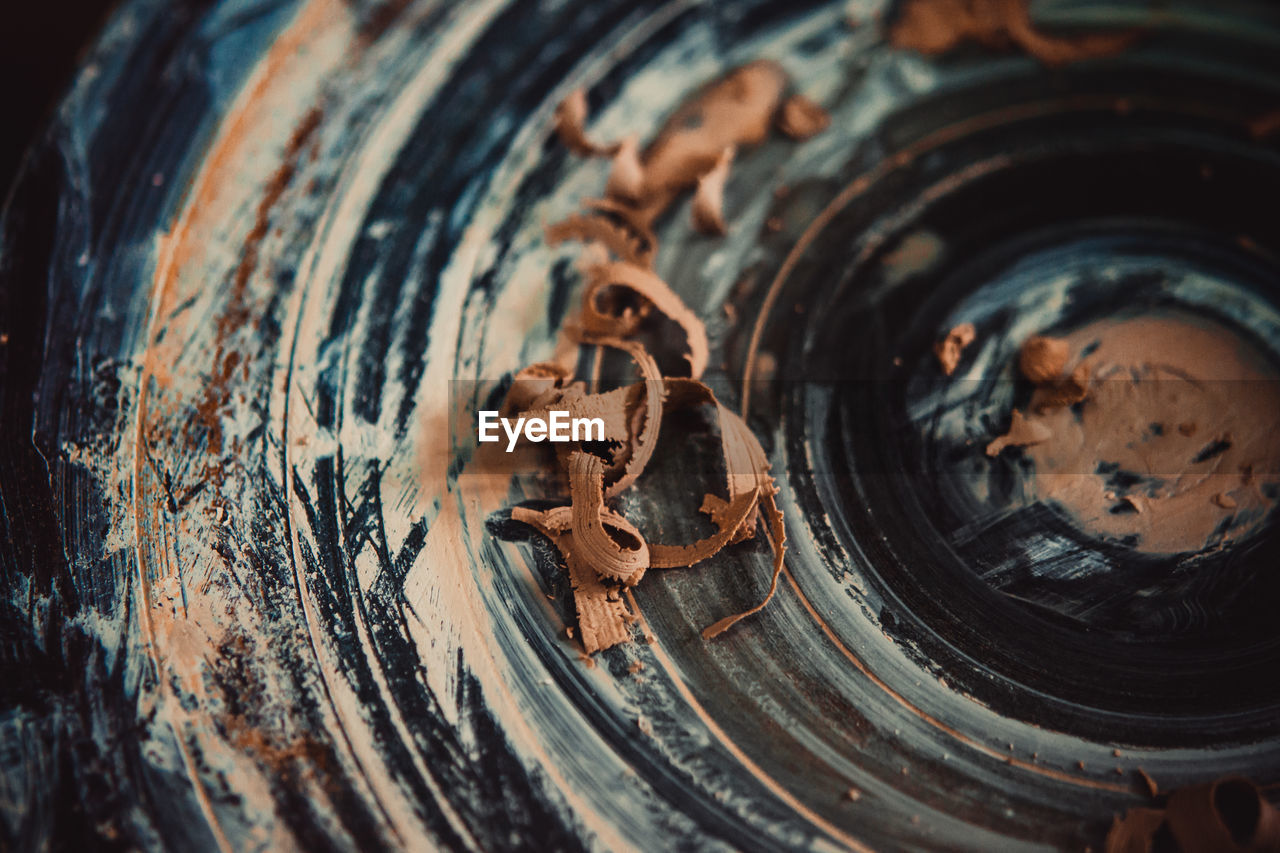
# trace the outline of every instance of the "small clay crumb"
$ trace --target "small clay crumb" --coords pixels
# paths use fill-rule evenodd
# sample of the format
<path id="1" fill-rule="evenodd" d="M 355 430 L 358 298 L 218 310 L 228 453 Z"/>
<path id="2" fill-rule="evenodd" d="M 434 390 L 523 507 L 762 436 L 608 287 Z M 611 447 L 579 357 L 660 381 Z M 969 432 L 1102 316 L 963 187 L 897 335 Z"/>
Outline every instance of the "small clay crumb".
<path id="1" fill-rule="evenodd" d="M 785 185 L 777 185 L 772 192 L 773 198 L 780 200 L 786 198 L 790 192 L 790 188 Z"/>
<path id="2" fill-rule="evenodd" d="M 1019 368 L 1022 375 L 1036 385 L 1044 385 L 1052 383 L 1062 376 L 1070 355 L 1070 346 L 1066 340 L 1043 336 L 1033 336 L 1025 341 L 1019 352 Z"/>
<path id="3" fill-rule="evenodd" d="M 1034 752 L 1030 755 L 1033 761 L 1038 759 L 1038 752 Z"/>
<path id="4" fill-rule="evenodd" d="M 575 634 L 575 630 L 573 626 L 567 626 L 565 630 L 566 630 L 566 634 L 569 639 L 573 639 Z"/>
<path id="5" fill-rule="evenodd" d="M 1048 427 L 1041 423 L 1026 419 L 1019 410 L 1013 409 L 1010 427 L 1005 434 L 996 438 L 987 445 L 985 452 L 990 457 L 996 457 L 1007 447 L 1022 447 L 1041 443 L 1049 439 L 1052 434 Z"/>
<path id="6" fill-rule="evenodd" d="M 852 802 L 858 802 L 862 797 L 862 792 L 858 789 L 854 787 L 850 787 L 844 794 L 844 798 Z"/>
<path id="7" fill-rule="evenodd" d="M 633 660 L 628 667 L 628 672 L 633 675 L 638 673 L 644 669 L 644 665 L 642 661 L 638 660 Z"/>
<path id="8" fill-rule="evenodd" d="M 1237 503 L 1230 495 L 1220 492 L 1213 496 L 1213 503 L 1224 509 L 1233 509 L 1237 507 Z"/>
<path id="9" fill-rule="evenodd" d="M 637 719 L 637 726 L 642 733 L 648 736 L 652 736 L 652 726 L 646 716 L 640 715 Z"/>
<path id="10" fill-rule="evenodd" d="M 595 660 L 589 655 L 584 652 L 579 652 L 578 658 L 582 662 L 589 668 L 594 668 L 596 665 Z"/>
<path id="11" fill-rule="evenodd" d="M 1188 437 L 1194 436 L 1197 431 L 1197 425 L 1193 422 L 1185 422 L 1180 424 L 1176 427 L 1181 435 Z"/>
<path id="12" fill-rule="evenodd" d="M 1081 760 L 1076 762 L 1076 768 L 1083 771 L 1085 768 L 1085 763 Z"/>
<path id="13" fill-rule="evenodd" d="M 1120 757 L 1121 755 L 1121 751 L 1117 748 L 1112 750 L 1112 755 L 1115 757 Z"/>
<path id="14" fill-rule="evenodd" d="M 830 116 L 820 105 L 803 95 L 796 94 L 787 99 L 780 110 L 777 123 L 780 131 L 792 139 L 801 140 L 806 139 L 826 129 L 830 123 Z"/>
<path id="15" fill-rule="evenodd" d="M 774 216 L 767 219 L 765 223 L 765 229 L 770 233 L 779 233 L 783 228 L 783 222 L 781 218 L 776 216 Z"/>
<path id="16" fill-rule="evenodd" d="M 943 340 L 934 345 L 934 352 L 945 375 L 950 376 L 954 373 L 959 363 L 963 349 L 973 342 L 976 336 L 975 326 L 971 323 L 962 323 L 952 328 Z"/>
<path id="17" fill-rule="evenodd" d="M 1116 766 L 1114 772 L 1119 776 L 1124 776 L 1124 771 L 1122 767 Z"/>
<path id="18" fill-rule="evenodd" d="M 906 765 L 901 768 L 901 775 L 906 776 L 910 775 L 909 774 L 909 769 Z"/>
<path id="19" fill-rule="evenodd" d="M 1133 495 L 1125 495 L 1122 500 L 1137 513 L 1142 513 L 1146 508 L 1146 503 L 1141 497 Z"/>
<path id="20" fill-rule="evenodd" d="M 1138 767 L 1135 771 L 1143 783 L 1150 797 L 1154 797 L 1158 795 L 1159 791 L 1158 785 L 1152 776 L 1142 768 Z"/>

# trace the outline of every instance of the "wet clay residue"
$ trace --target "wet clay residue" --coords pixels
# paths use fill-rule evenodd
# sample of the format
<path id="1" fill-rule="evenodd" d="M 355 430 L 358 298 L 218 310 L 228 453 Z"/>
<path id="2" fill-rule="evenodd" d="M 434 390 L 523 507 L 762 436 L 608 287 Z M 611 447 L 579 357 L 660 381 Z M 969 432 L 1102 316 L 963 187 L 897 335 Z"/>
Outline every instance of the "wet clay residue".
<path id="1" fill-rule="evenodd" d="M 1259 353 L 1228 330 L 1209 320 L 1171 315 L 1156 315 L 1094 323 L 1060 339 L 1032 338 L 1019 355 L 1019 370 L 1037 386 L 1025 416 L 1014 411 L 1014 428 L 986 448 L 991 456 L 1010 446 L 1022 446 L 1035 467 L 1029 483 L 1036 498 L 1054 502 L 1070 511 L 1087 531 L 1151 553 L 1177 553 L 1219 546 L 1257 528 L 1274 506 L 1280 477 L 1280 397 L 1274 370 Z"/>
<path id="2" fill-rule="evenodd" d="M 694 565 L 757 533 L 761 516 L 775 555 L 769 591 L 758 605 L 706 627 L 703 637 L 712 638 L 765 605 L 775 593 L 785 554 L 785 528 L 775 500 L 777 489 L 762 447 L 740 416 L 724 407 L 700 379 L 710 359 L 705 325 L 650 267 L 658 246 L 650 225 L 684 191 L 695 189 L 691 210 L 696 229 L 707 234 L 724 234 L 723 191 L 737 150 L 761 142 L 775 122 L 787 80 L 779 65 L 758 61 L 732 71 L 680 107 L 642 154 L 636 137 L 601 145 L 586 137 L 586 93 L 575 91 L 556 111 L 556 133 L 575 154 L 612 158 L 605 198 L 584 203 L 587 210 L 546 228 L 550 245 L 573 239 L 588 244 L 578 265 L 586 280 L 579 313 L 563 325 L 563 360 L 532 365 L 517 374 L 503 407 L 505 413 L 542 417 L 552 410 L 603 420 L 605 445 L 560 444 L 555 454 L 569 484 L 570 504 L 548 510 L 514 507 L 511 516 L 550 537 L 566 560 L 578 621 L 577 634 L 588 654 L 629 640 L 636 619 L 622 595 L 650 570 Z M 689 544 L 652 543 L 607 502 L 633 486 L 657 451 L 662 416 L 692 406 L 712 409 L 719 428 L 725 477 L 722 493 L 706 492 L 701 507 L 717 532 Z M 665 359 L 670 341 L 652 333 L 659 318 L 683 331 L 680 349 L 687 375 L 664 374 L 645 340 Z M 603 357 L 608 350 L 627 354 L 639 379 L 602 392 L 597 387 Z M 812 109 L 802 106 L 804 116 L 793 116 L 792 131 L 818 132 L 821 123 Z M 580 346 L 593 348 L 594 377 L 576 377 Z"/>
<path id="3" fill-rule="evenodd" d="M 943 340 L 934 345 L 934 353 L 944 374 L 949 376 L 954 373 L 959 363 L 963 350 L 976 339 L 976 329 L 972 323 L 963 323 L 952 328 Z"/>
<path id="4" fill-rule="evenodd" d="M 1106 840 L 1106 853 L 1149 853 L 1154 850 L 1175 850 L 1184 853 L 1274 853 L 1280 850 L 1280 812 L 1263 798 L 1257 786 L 1245 778 L 1229 777 L 1211 783 L 1178 789 L 1169 794 L 1164 808 L 1146 807 L 1129 809 L 1123 818 L 1115 818 Z"/>
<path id="5" fill-rule="evenodd" d="M 944 54 L 964 43 L 974 43 L 992 50 L 1020 49 L 1047 65 L 1060 65 L 1081 60 L 1114 54 L 1128 47 L 1137 36 L 1133 32 L 1080 35 L 1071 37 L 1050 36 L 1040 32 L 1031 21 L 1027 0 L 905 0 L 889 30 L 888 39 L 893 46 L 932 55 Z"/>

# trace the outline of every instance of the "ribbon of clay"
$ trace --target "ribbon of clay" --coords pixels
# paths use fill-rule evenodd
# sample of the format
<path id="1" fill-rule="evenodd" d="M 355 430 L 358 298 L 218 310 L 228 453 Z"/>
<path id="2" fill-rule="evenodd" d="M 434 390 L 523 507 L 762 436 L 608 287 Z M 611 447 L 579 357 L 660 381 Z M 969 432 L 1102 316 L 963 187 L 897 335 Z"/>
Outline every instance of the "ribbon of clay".
<path id="1" fill-rule="evenodd" d="M 583 565 L 570 530 L 573 512 L 571 507 L 558 507 L 541 511 L 523 507 L 514 507 L 511 512 L 512 519 L 531 525 L 550 538 L 564 557 L 570 578 L 581 641 L 587 654 L 630 640 L 630 624 L 636 620 L 616 589 L 606 585 L 594 571 Z M 601 515 L 605 524 L 625 530 L 639 539 L 639 533 L 619 515 L 606 508 Z"/>
<path id="2" fill-rule="evenodd" d="M 565 411 L 570 418 L 599 418 L 604 422 L 603 438 L 608 441 L 626 442 L 633 441 L 630 423 L 630 415 L 635 395 L 636 386 L 625 386 L 606 392 L 558 399 L 541 406 L 521 411 L 526 418 L 548 419 L 551 411 Z"/>
<path id="3" fill-rule="evenodd" d="M 636 584 L 642 577 L 649 564 L 649 552 L 646 542 L 629 522 L 625 528 L 618 526 L 613 534 L 606 530 L 602 520 L 604 505 L 604 467 L 601 458 L 585 451 L 576 451 L 570 454 L 569 464 L 572 516 L 572 530 L 577 547 L 575 551 L 583 561 L 601 575 L 613 578 L 629 586 Z"/>
<path id="4" fill-rule="evenodd" d="M 651 264 L 657 240 L 650 234 L 636 229 L 627 223 L 605 215 L 589 214 L 573 214 L 565 219 L 546 227 L 544 232 L 548 245 L 557 245 L 570 240 L 586 243 L 597 242 L 603 245 L 616 257 L 639 266 L 648 268 Z"/>
<path id="5" fill-rule="evenodd" d="M 761 505 L 767 519 L 774 556 L 774 560 L 770 585 L 765 597 L 756 605 L 742 612 L 723 618 L 702 631 L 703 638 L 709 640 L 725 632 L 739 621 L 764 609 L 776 593 L 780 576 L 784 563 L 786 548 L 786 537 L 783 515 L 777 506 L 774 495 L 770 492 L 765 494 Z"/>
<path id="6" fill-rule="evenodd" d="M 630 626 L 635 619 L 616 589 L 605 585 L 597 573 L 585 564 L 586 560 L 573 545 L 573 534 L 565 534 L 566 544 L 565 556 L 575 600 L 580 635 L 585 651 L 589 654 L 629 641 L 631 637 Z"/>
<path id="7" fill-rule="evenodd" d="M 625 444 L 614 460 L 609 470 L 610 475 L 620 472 L 618 479 L 609 484 L 605 491 L 605 497 L 615 497 L 636 481 L 652 457 L 657 444 L 666 393 L 665 382 L 654 360 L 640 343 L 601 337 L 596 343 L 622 350 L 629 354 L 639 369 L 642 378 L 640 383 L 633 385 L 629 402 L 631 417 L 629 435 L 635 437 Z M 636 423 L 643 415 L 643 424 L 637 428 Z M 643 409 L 638 405 L 643 398 Z"/>
<path id="8" fill-rule="evenodd" d="M 727 504 L 724 512 L 712 517 L 718 529 L 715 534 L 687 545 L 650 544 L 650 568 L 670 568 L 691 566 L 716 554 L 732 541 L 744 525 L 748 517 L 755 509 L 759 492 L 753 491 L 739 496 Z M 708 506 L 704 500 L 704 510 Z"/>
<path id="9" fill-rule="evenodd" d="M 597 343 L 599 338 L 630 336 L 638 324 L 633 315 L 609 313 L 601 307 L 601 297 L 608 288 L 618 288 L 632 292 L 682 328 L 685 334 L 687 347 L 686 358 L 689 363 L 692 378 L 700 378 L 710 358 L 705 326 L 664 281 L 651 271 L 623 261 L 594 266 L 584 295 L 582 315 L 582 330 L 589 343 Z"/>
<path id="10" fill-rule="evenodd" d="M 555 108 L 555 130 L 563 144 L 575 153 L 584 156 L 612 156 L 618 148 L 618 144 L 600 145 L 593 142 L 586 136 L 585 129 L 588 111 L 585 89 L 577 89 L 572 92 Z"/>

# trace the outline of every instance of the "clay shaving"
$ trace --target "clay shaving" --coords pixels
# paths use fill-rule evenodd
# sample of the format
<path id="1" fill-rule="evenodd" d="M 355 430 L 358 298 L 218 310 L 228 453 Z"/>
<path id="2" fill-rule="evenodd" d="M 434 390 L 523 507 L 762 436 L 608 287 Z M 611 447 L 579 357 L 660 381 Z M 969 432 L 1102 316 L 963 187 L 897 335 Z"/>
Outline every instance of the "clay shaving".
<path id="1" fill-rule="evenodd" d="M 707 626 L 702 635 L 711 639 L 765 606 L 776 592 L 786 550 L 785 528 L 766 454 L 741 417 L 723 406 L 700 380 L 709 362 L 709 349 L 705 325 L 652 269 L 657 243 L 651 224 L 683 192 L 696 188 L 691 210 L 696 228 L 705 233 L 724 234 L 723 194 L 736 150 L 762 142 L 773 125 L 797 139 L 820 131 L 829 122 L 817 104 L 793 97 L 779 114 L 788 78 L 777 64 L 754 61 L 708 85 L 673 114 L 655 140 L 642 152 L 634 136 L 604 146 L 586 137 L 586 92 L 576 91 L 557 107 L 555 131 L 568 149 L 582 156 L 612 157 L 605 198 L 583 201 L 584 210 L 546 228 L 548 244 L 576 241 L 588 244 L 578 264 L 586 280 L 580 311 L 561 331 L 567 344 L 596 348 L 597 371 L 602 350 L 625 351 L 640 373 L 638 382 L 599 392 L 559 361 L 534 364 L 518 372 L 502 409 L 506 413 L 543 417 L 550 411 L 567 411 L 571 417 L 601 418 L 607 447 L 560 445 L 556 457 L 569 483 L 570 505 L 546 510 L 513 507 L 512 518 L 548 535 L 563 555 L 570 578 L 578 621 L 577 635 L 587 654 L 629 641 L 635 616 L 626 605 L 622 592 L 640 582 L 648 570 L 693 566 L 756 534 L 761 513 L 774 555 L 770 587 L 759 604 Z M 651 543 L 607 502 L 633 486 L 657 450 L 662 416 L 676 409 L 711 406 L 719 425 L 725 474 L 724 492 L 707 491 L 700 507 L 716 527 L 715 533 L 688 544 Z M 645 344 L 658 317 L 682 329 L 687 376 L 666 376 Z"/>
<path id="2" fill-rule="evenodd" d="M 1248 779 L 1227 776 L 1212 783 L 1177 789 L 1169 795 L 1164 808 L 1134 808 L 1114 820 L 1106 840 L 1106 853 L 1151 853 L 1160 838 L 1163 849 L 1175 849 L 1184 853 L 1244 853 L 1248 851 L 1280 851 L 1280 812 L 1263 798 L 1257 786 Z"/>
<path id="3" fill-rule="evenodd" d="M 611 156 L 617 148 L 617 145 L 597 145 L 587 138 L 585 131 L 588 110 L 585 90 L 576 89 L 557 106 L 555 113 L 555 129 L 562 143 L 574 153 L 584 156 Z"/>
<path id="4" fill-rule="evenodd" d="M 1132 32 L 1082 35 L 1077 37 L 1061 37 L 1042 34 L 1031 22 L 1027 0 L 905 0 L 887 36 L 894 46 L 932 55 L 944 54 L 965 43 L 975 43 L 988 49 L 1003 51 L 1017 47 L 1050 67 L 1082 60 L 1112 55 L 1126 49 L 1138 35 Z"/>
<path id="5" fill-rule="evenodd" d="M 785 101 L 779 114 L 778 127 L 783 134 L 795 140 L 803 140 L 815 135 L 826 129 L 830 124 L 830 116 L 819 104 L 802 95 L 794 95 Z"/>
<path id="6" fill-rule="evenodd" d="M 935 344 L 934 352 L 945 375 L 950 376 L 954 373 L 959 363 L 963 350 L 976 339 L 976 329 L 972 323 L 962 323 L 951 329 L 943 340 Z"/>

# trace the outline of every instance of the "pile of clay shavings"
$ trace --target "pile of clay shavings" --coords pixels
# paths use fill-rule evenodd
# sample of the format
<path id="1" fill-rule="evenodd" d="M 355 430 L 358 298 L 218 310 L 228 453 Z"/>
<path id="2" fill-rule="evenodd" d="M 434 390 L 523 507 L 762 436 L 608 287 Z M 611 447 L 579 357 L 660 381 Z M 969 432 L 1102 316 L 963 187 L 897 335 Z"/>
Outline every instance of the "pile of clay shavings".
<path id="1" fill-rule="evenodd" d="M 710 235 L 726 233 L 722 197 L 737 151 L 764 141 L 773 126 L 796 140 L 821 131 L 829 120 L 819 106 L 797 94 L 786 98 L 789 78 L 775 62 L 757 61 L 738 68 L 704 87 L 670 117 L 654 140 L 642 150 L 635 136 L 607 144 L 596 143 L 586 134 L 587 106 L 585 92 L 576 90 L 556 109 L 556 133 L 574 154 L 612 159 L 604 198 L 584 201 L 582 211 L 545 229 L 551 245 L 573 240 L 587 245 L 578 262 L 585 279 L 580 313 L 564 324 L 564 360 L 531 364 L 517 374 L 503 406 L 504 413 L 546 418 L 553 409 L 577 417 L 602 418 L 605 424 L 605 456 L 581 444 L 559 444 L 557 458 L 568 477 L 570 504 L 546 510 L 514 507 L 511 518 L 534 527 L 554 541 L 567 564 L 583 646 L 587 654 L 629 641 L 634 615 L 622 595 L 642 580 L 647 570 L 691 566 L 755 535 L 762 514 L 774 554 L 770 589 L 759 605 L 708 626 L 702 633 L 708 640 L 765 606 L 775 593 L 785 554 L 785 532 L 769 462 L 758 440 L 739 415 L 722 405 L 701 379 L 710 357 L 704 324 L 651 268 L 658 247 L 652 224 L 686 191 L 693 190 L 692 213 L 695 229 Z M 705 495 L 701 508 L 717 528 L 715 534 L 688 544 L 654 544 L 608 503 L 635 484 L 656 450 L 663 414 L 706 405 L 714 410 L 721 435 L 725 482 Z M 594 347 L 597 375 L 603 351 L 626 353 L 635 367 L 639 381 L 603 392 L 574 374 L 582 346 Z M 642 338 L 660 317 L 682 329 L 687 376 L 665 376 Z"/>

